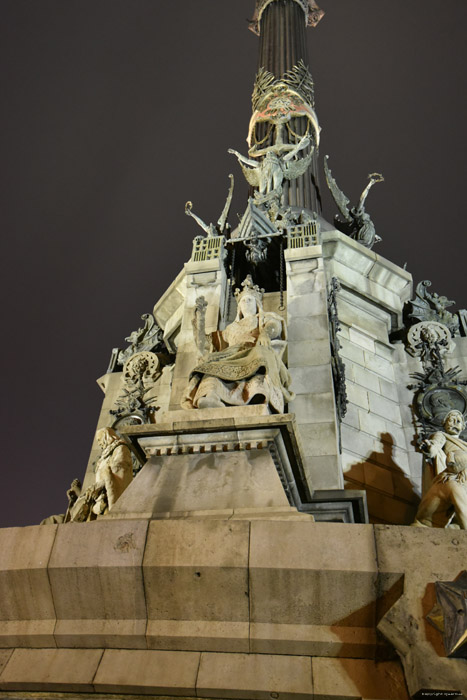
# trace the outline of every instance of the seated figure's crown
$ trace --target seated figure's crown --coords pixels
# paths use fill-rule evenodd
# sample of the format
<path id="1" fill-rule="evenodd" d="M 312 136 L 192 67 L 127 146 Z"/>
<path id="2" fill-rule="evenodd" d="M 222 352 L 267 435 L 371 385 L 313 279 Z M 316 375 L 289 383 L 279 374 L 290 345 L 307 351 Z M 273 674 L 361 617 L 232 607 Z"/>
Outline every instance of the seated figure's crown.
<path id="1" fill-rule="evenodd" d="M 248 295 L 253 296 L 260 302 L 261 302 L 265 290 L 254 284 L 252 278 L 250 274 L 248 274 L 244 281 L 241 283 L 242 291 L 237 287 L 234 293 L 237 303 L 238 304 L 242 297 Z"/>

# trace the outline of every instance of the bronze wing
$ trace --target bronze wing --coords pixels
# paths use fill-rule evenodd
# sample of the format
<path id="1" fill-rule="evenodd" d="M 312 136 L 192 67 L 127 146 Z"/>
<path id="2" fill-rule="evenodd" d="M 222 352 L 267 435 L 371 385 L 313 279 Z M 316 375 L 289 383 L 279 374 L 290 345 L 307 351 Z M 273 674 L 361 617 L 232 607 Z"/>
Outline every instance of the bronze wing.
<path id="1" fill-rule="evenodd" d="M 348 223 L 352 223 L 353 221 L 348 208 L 350 201 L 340 189 L 332 175 L 330 168 L 329 170 L 328 162 L 329 156 L 325 156 L 324 161 L 324 167 L 327 185 L 336 204 L 340 212 Z"/>
<path id="2" fill-rule="evenodd" d="M 283 164 L 283 171 L 285 179 L 292 180 L 298 178 L 306 172 L 311 164 L 313 153 L 311 153 L 306 156 L 300 159 L 295 161 L 291 161 Z"/>
<path id="3" fill-rule="evenodd" d="M 254 187 L 258 187 L 260 183 L 259 173 L 260 171 L 260 165 L 254 168 L 251 168 L 247 166 L 243 165 L 241 161 L 239 161 L 242 170 L 246 180 L 247 180 L 248 184 Z"/>

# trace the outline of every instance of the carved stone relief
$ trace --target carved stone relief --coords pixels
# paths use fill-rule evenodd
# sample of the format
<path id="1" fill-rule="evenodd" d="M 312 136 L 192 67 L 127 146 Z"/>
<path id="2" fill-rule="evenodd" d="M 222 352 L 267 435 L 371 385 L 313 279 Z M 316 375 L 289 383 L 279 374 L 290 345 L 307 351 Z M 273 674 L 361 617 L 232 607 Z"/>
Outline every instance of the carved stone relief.
<path id="1" fill-rule="evenodd" d="M 123 424 L 146 423 L 153 422 L 154 414 L 157 409 L 156 403 L 157 398 L 154 394 L 154 385 L 161 373 L 160 361 L 157 355 L 151 352 L 140 352 L 131 356 L 125 363 L 123 370 L 123 389 L 116 401 L 117 407 L 109 412 L 116 417 L 113 428 Z"/>
<path id="2" fill-rule="evenodd" d="M 129 336 L 124 339 L 130 344 L 124 351 L 117 348 L 113 348 L 109 367 L 107 372 L 119 371 L 119 367 L 122 367 L 130 357 L 139 352 L 148 351 L 152 351 L 167 352 L 163 340 L 163 332 L 156 322 L 152 314 L 144 314 L 140 317 L 144 322 L 143 326 L 132 332 Z"/>
<path id="3" fill-rule="evenodd" d="M 409 329 L 407 337 L 407 351 L 414 357 L 419 357 L 426 369 L 430 364 L 434 366 L 447 354 L 453 351 L 454 345 L 448 327 L 441 323 L 433 321 L 424 321 L 414 325 Z"/>
<path id="4" fill-rule="evenodd" d="M 435 292 L 431 293 L 428 289 L 431 285 L 431 281 L 425 280 L 417 285 L 414 299 L 409 302 L 410 308 L 408 315 L 409 320 L 414 319 L 419 322 L 424 321 L 435 322 L 443 324 L 448 328 L 452 336 L 459 335 L 459 319 L 457 315 L 446 310 L 456 302 Z"/>

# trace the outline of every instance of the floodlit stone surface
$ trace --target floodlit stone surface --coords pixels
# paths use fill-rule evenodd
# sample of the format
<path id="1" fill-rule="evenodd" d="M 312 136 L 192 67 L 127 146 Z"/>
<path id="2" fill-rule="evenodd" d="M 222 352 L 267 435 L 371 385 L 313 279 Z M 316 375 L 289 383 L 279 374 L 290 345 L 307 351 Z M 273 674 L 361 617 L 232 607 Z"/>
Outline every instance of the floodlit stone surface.
<path id="1" fill-rule="evenodd" d="M 268 700 L 279 697 L 285 700 L 313 700 L 311 658 L 296 656 L 274 656 L 263 654 L 220 654 L 202 653 L 197 684 L 197 694 L 202 697 L 227 698 L 242 698 L 256 700 Z"/>
<path id="2" fill-rule="evenodd" d="M 0 690 L 17 690 L 30 691 L 47 690 L 57 692 L 93 692 L 93 680 L 103 653 L 101 649 L 16 649 L 13 653 L 0 676 Z"/>
<path id="3" fill-rule="evenodd" d="M 144 577 L 148 615 L 148 643 L 151 648 L 173 648 L 179 638 L 183 637 L 182 648 L 238 649 L 247 652 L 249 629 L 248 570 L 249 523 L 236 521 L 153 521 L 150 525 L 144 563 Z"/>
<path id="4" fill-rule="evenodd" d="M 142 572 L 142 563 L 148 522 L 144 521 L 121 521 L 114 520 L 89 523 L 69 523 L 60 526 L 49 564 L 49 573 L 58 622 L 56 632 L 57 645 L 70 646 L 81 645 L 78 636 L 92 639 L 94 646 L 119 645 L 124 639 L 127 646 L 145 646 L 145 626 L 146 612 Z"/>
<path id="5" fill-rule="evenodd" d="M 314 700 L 409 700 L 403 676 L 402 670 L 397 662 L 391 661 L 377 663 L 372 660 L 362 659 L 345 659 L 313 658 Z"/>
<path id="6" fill-rule="evenodd" d="M 1 649 L 0 652 L 0 676 L 8 661 L 13 653 L 13 649 Z"/>
<path id="7" fill-rule="evenodd" d="M 168 651 L 106 650 L 94 680 L 94 687 L 97 692 L 114 693 L 128 693 L 158 695 L 182 695 L 194 696 L 200 654 L 193 652 L 172 652 Z"/>
<path id="8" fill-rule="evenodd" d="M 252 622 L 250 626 L 250 652 L 273 654 L 286 654 L 337 657 L 372 657 L 377 644 L 376 630 L 370 627 L 350 627 L 335 625 L 323 625 L 260 623 Z"/>
<path id="9" fill-rule="evenodd" d="M 241 507 L 260 508 L 288 505 L 288 501 L 271 455 L 266 448 L 238 451 L 156 456 L 152 456 L 146 465 L 115 506 L 114 514 L 129 512 L 129 513 L 154 514 L 172 511 L 212 510 L 233 509 Z M 188 412 L 196 415 L 197 410 Z"/>
<path id="10" fill-rule="evenodd" d="M 339 524 L 323 523 L 318 524 L 290 523 L 286 528 L 277 523 L 257 522 L 251 524 L 250 578 L 251 622 L 265 624 L 346 627 L 373 627 L 375 623 L 375 588 L 377 577 L 376 557 L 372 527 L 353 525 L 351 532 L 344 532 Z"/>
<path id="11" fill-rule="evenodd" d="M 446 659 L 441 634 L 428 623 L 425 617 L 435 603 L 434 581 L 453 581 L 465 567 L 467 560 L 467 532 L 456 530 L 393 527 L 380 525 L 374 526 L 380 571 L 390 573 L 405 572 L 404 594 L 389 610 L 380 622 L 378 628 L 393 645 L 401 656 L 410 693 L 414 694 L 421 690 L 446 691 L 459 690 L 467 695 L 466 661 L 462 659 Z"/>
<path id="12" fill-rule="evenodd" d="M 55 623 L 55 611 L 47 569 L 57 529 L 57 525 L 48 525 L 40 527 L 7 528 L 0 530 L 1 569 L 0 574 L 0 647 L 10 647 L 35 644 L 33 646 L 55 646 L 53 635 Z"/>

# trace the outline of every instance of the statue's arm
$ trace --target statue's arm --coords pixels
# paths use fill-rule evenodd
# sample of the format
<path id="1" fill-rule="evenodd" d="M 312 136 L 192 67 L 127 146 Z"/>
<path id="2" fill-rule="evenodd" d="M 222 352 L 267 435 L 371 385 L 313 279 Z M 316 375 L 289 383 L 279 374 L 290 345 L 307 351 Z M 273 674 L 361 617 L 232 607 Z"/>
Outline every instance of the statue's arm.
<path id="1" fill-rule="evenodd" d="M 244 163 L 253 167 L 258 167 L 258 162 L 248 158 L 244 156 L 237 151 L 233 149 L 228 149 L 228 153 L 236 155 L 239 161 L 240 161 Z"/>
<path id="2" fill-rule="evenodd" d="M 212 342 L 211 335 L 207 335 L 205 331 L 205 321 L 207 305 L 206 299 L 202 296 L 196 300 L 193 319 L 192 320 L 193 332 L 196 346 L 201 356 L 206 355 L 211 350 Z"/>
<path id="3" fill-rule="evenodd" d="M 430 438 L 424 440 L 421 444 L 421 449 L 428 457 L 433 458 L 438 456 L 442 450 L 446 442 L 446 437 L 443 432 L 436 432 L 430 436 Z"/>

